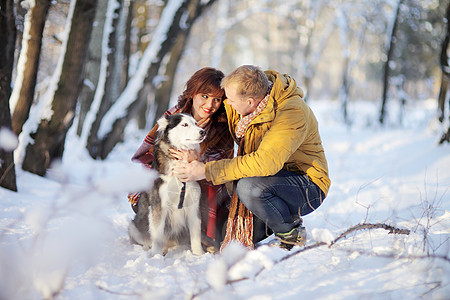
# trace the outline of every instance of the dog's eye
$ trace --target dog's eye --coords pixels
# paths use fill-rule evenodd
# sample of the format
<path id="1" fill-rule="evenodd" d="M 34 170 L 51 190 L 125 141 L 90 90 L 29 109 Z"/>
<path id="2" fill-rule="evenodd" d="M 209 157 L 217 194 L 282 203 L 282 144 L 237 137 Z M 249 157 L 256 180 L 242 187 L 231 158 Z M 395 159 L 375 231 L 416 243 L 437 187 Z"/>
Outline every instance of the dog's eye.
<path id="1" fill-rule="evenodd" d="M 188 124 L 186 123 L 181 124 L 182 127 L 188 127 Z"/>

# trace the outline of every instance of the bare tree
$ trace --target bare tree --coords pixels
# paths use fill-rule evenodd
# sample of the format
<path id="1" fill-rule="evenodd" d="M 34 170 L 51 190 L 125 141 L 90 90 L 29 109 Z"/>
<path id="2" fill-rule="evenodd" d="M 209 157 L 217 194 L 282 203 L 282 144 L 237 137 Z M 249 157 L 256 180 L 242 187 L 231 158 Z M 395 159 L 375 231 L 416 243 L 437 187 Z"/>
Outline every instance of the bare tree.
<path id="1" fill-rule="evenodd" d="M 164 58 L 172 49 L 176 41 L 179 37 L 188 33 L 193 23 L 201 14 L 204 9 L 212 4 L 215 0 L 206 1 L 194 0 L 190 0 L 182 2 L 175 0 L 170 0 L 166 5 L 161 16 L 161 20 L 155 31 L 154 36 L 151 42 L 147 47 L 144 53 L 137 71 L 127 84 L 123 92 L 111 107 L 102 119 L 98 130 L 92 129 L 89 137 L 88 150 L 92 157 L 104 159 L 110 152 L 118 142 L 122 141 L 123 137 L 123 132 L 129 120 L 134 117 L 141 107 L 146 97 L 139 95 L 153 89 L 153 80 L 158 74 Z"/>
<path id="2" fill-rule="evenodd" d="M 164 73 L 162 77 L 163 79 L 159 85 L 155 89 L 155 103 L 156 105 L 155 116 L 161 116 L 168 108 L 171 97 L 171 92 L 173 87 L 176 69 L 181 58 L 187 42 L 192 26 L 192 25 L 179 33 L 175 43 L 170 51 L 166 55 L 168 58 L 168 62 L 164 66 Z M 199 17 L 202 11 L 195 6 L 199 5 L 195 1 L 188 6 L 188 11 L 187 13 L 192 23 Z M 155 124 L 156 120 L 154 117 L 149 125 L 152 126 Z"/>
<path id="3" fill-rule="evenodd" d="M 125 13 L 123 7 L 114 5 L 115 3 L 120 4 L 114 0 L 109 0 L 107 7 L 103 35 L 101 39 L 102 43 L 101 50 L 101 57 L 98 81 L 90 109 L 86 117 L 81 135 L 81 140 L 84 145 L 90 144 L 95 136 L 91 133 L 97 132 L 102 119 L 109 109 L 113 104 L 122 90 L 121 74 L 123 70 L 121 63 L 124 52 L 124 41 L 118 41 L 121 39 L 120 35 L 126 31 L 126 27 L 125 16 L 115 18 L 120 12 Z"/>
<path id="4" fill-rule="evenodd" d="M 125 77 L 123 74 L 126 74 L 127 70 L 126 57 L 126 43 L 129 38 L 127 35 L 127 24 L 129 8 L 131 5 L 131 0 L 120 0 L 120 5 L 117 9 L 115 14 L 119 16 L 116 19 L 116 24 L 113 26 L 118 29 L 115 30 L 114 47 L 114 54 L 112 72 L 110 76 L 111 78 L 111 91 L 109 96 L 112 102 L 119 97 L 120 93 L 122 92 L 126 82 L 124 81 Z"/>
<path id="5" fill-rule="evenodd" d="M 21 51 L 22 43 L 24 28 L 25 21 L 25 17 L 28 11 L 27 4 L 24 5 L 24 2 L 28 2 L 25 0 L 15 0 L 15 8 L 14 10 L 15 14 L 16 36 L 16 43 L 15 45 L 16 49 L 14 65 L 16 67 L 19 56 L 19 52 Z"/>
<path id="6" fill-rule="evenodd" d="M 386 46 L 386 53 L 387 57 L 384 65 L 383 88 L 382 102 L 380 114 L 379 121 L 382 125 L 384 122 L 386 110 L 386 106 L 388 95 L 389 86 L 390 70 L 391 72 L 390 66 L 392 59 L 393 61 L 394 49 L 397 36 L 397 31 L 399 19 L 400 11 L 404 0 L 398 0 L 397 6 L 393 18 L 392 28 L 389 32 L 388 40 L 388 44 Z"/>
<path id="7" fill-rule="evenodd" d="M 303 78 L 302 83 L 302 87 L 305 93 L 304 98 L 306 102 L 309 96 L 313 80 L 319 64 L 321 60 L 323 52 L 328 41 L 336 28 L 336 24 L 335 20 L 329 20 L 325 22 L 325 26 L 320 33 L 318 25 L 322 14 L 329 4 L 327 0 L 321 0 L 319 1 L 300 1 L 298 4 L 302 7 L 298 10 L 302 12 L 302 16 L 298 21 L 302 30 L 298 30 L 299 35 L 298 40 L 299 45 L 296 49 L 294 57 L 296 63 L 300 63 L 301 65 L 297 70 L 296 78 Z"/>
<path id="8" fill-rule="evenodd" d="M 21 131 L 23 125 L 28 118 L 31 106 L 33 102 L 41 50 L 43 32 L 49 8 L 51 4 L 51 0 L 38 0 L 34 2 L 30 2 L 32 6 L 30 7 L 28 12 L 25 17 L 26 19 L 22 43 L 22 48 L 18 63 L 18 69 L 14 87 L 10 100 L 12 113 L 12 127 L 13 131 L 17 136 Z"/>
<path id="9" fill-rule="evenodd" d="M 350 2 L 336 7 L 340 39 L 343 53 L 343 61 L 341 86 L 339 92 L 339 98 L 341 103 L 341 107 L 344 123 L 351 126 L 351 121 L 348 114 L 348 107 L 350 99 L 350 94 L 354 79 L 351 74 L 353 70 L 357 65 L 363 53 L 363 47 L 367 33 L 368 18 L 370 18 L 368 15 L 366 6 L 356 2 Z M 351 43 L 354 39 L 356 43 L 356 55 L 351 55 Z M 357 18 L 354 18 L 356 10 L 362 13 L 360 14 L 356 14 Z"/>
<path id="10" fill-rule="evenodd" d="M 446 15 L 447 30 L 442 44 L 442 48 L 440 57 L 440 61 L 442 72 L 441 83 L 440 90 L 438 98 L 439 114 L 439 121 L 443 122 L 445 118 L 445 103 L 447 96 L 448 90 L 448 86 L 450 75 L 450 69 L 449 62 L 448 51 L 450 36 L 450 3 L 447 8 Z M 445 142 L 450 143 L 450 123 L 446 133 L 443 134 L 439 143 L 442 144 Z M 450 97 L 447 106 L 447 110 L 449 121 L 450 121 Z"/>
<path id="11" fill-rule="evenodd" d="M 79 111 L 78 115 L 77 134 L 81 135 L 85 119 L 91 106 L 99 79 L 101 66 L 102 42 L 101 44 L 105 24 L 107 8 L 109 0 L 98 0 L 97 8 L 95 16 L 94 23 L 91 35 L 91 39 L 89 45 L 87 62 L 86 64 L 83 85 L 78 98 Z"/>
<path id="12" fill-rule="evenodd" d="M 72 124 L 74 118 L 76 101 L 80 91 L 83 77 L 83 70 L 87 56 L 88 44 L 90 37 L 97 4 L 97 0 L 73 0 L 68 19 L 72 21 L 68 25 L 70 29 L 62 55 L 64 55 L 56 87 L 51 98 L 51 116 L 41 116 L 39 125 L 36 131 L 30 133 L 30 137 L 35 140 L 26 145 L 25 154 L 22 164 L 23 169 L 39 175 L 45 175 L 47 169 L 53 160 L 62 157 L 66 135 L 68 130 Z"/>
<path id="13" fill-rule="evenodd" d="M 11 92 L 11 84 L 12 72 L 14 61 L 14 54 L 16 31 L 14 20 L 14 12 L 13 8 L 14 4 L 14 0 L 0 0 L 0 41 L 2 41 L 2 45 L 0 48 L 0 129 L 3 128 L 11 129 L 11 118 L 9 104 L 9 100 Z M 4 187 L 13 191 L 17 191 L 15 171 L 12 149 L 4 149 L 0 147 L 0 186 Z"/>
<path id="14" fill-rule="evenodd" d="M 124 34 L 126 22 L 120 22 L 120 15 L 123 5 L 123 0 L 109 0 L 104 31 L 110 28 L 109 32 L 104 32 L 102 40 L 102 51 L 104 54 L 102 58 L 102 63 L 106 63 L 105 70 L 100 71 L 105 73 L 100 86 L 100 82 L 96 89 L 95 98 L 100 97 L 99 101 L 100 105 L 99 107 L 94 109 L 96 112 L 95 122 L 88 125 L 93 127 L 85 128 L 96 131 L 97 130 L 103 117 L 123 90 L 123 87 L 121 81 L 121 72 L 122 74 L 121 62 L 123 55 L 124 46 L 120 39 L 123 38 L 119 35 Z M 99 91 L 101 95 L 98 95 Z"/>
<path id="15" fill-rule="evenodd" d="M 79 122 L 83 122 L 82 126 L 82 130 L 80 134 L 81 146 L 85 147 L 89 139 L 90 132 L 98 130 L 99 125 L 101 120 L 114 101 L 111 97 L 111 75 L 114 71 L 114 48 L 113 43 L 115 39 L 115 17 L 117 8 L 115 0 L 108 0 L 100 7 L 101 13 L 104 17 L 99 25 L 102 29 L 102 35 L 97 37 L 97 41 L 92 40 L 90 44 L 101 44 L 98 46 L 93 46 L 97 51 L 98 58 L 95 63 L 95 70 L 93 75 L 96 80 L 96 84 L 92 88 L 92 92 L 87 100 L 88 104 L 85 105 L 86 115 L 84 121 L 80 118 Z"/>
<path id="16" fill-rule="evenodd" d="M 164 73 L 161 77 L 163 80 L 156 86 L 154 95 L 156 108 L 155 113 L 156 117 L 163 115 L 167 109 L 169 105 L 171 97 L 171 92 L 173 87 L 175 75 L 176 70 L 186 44 L 187 37 L 187 33 L 180 36 L 177 40 L 171 51 L 167 54 L 168 58 L 168 62 L 166 64 L 164 69 Z M 157 118 L 152 118 L 151 122 L 148 124 L 151 128 L 155 123 Z"/>
<path id="17" fill-rule="evenodd" d="M 338 24 L 340 36 L 341 43 L 343 50 L 343 63 L 342 80 L 341 87 L 339 92 L 339 96 L 341 103 L 341 107 L 343 115 L 343 120 L 348 126 L 350 122 L 348 118 L 348 105 L 350 90 L 351 81 L 350 70 L 351 72 L 350 63 L 350 52 L 348 43 L 350 27 L 348 18 L 343 10 L 338 8 L 337 12 L 339 21 Z"/>

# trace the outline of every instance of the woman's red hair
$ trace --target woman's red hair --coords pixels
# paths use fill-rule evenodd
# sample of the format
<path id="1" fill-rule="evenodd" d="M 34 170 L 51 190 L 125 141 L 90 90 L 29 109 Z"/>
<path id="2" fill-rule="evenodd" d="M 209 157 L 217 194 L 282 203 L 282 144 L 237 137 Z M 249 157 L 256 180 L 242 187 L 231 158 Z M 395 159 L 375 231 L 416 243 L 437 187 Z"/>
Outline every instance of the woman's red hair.
<path id="1" fill-rule="evenodd" d="M 194 96 L 198 94 L 204 94 L 211 95 L 218 98 L 225 99 L 225 93 L 221 86 L 221 82 L 224 77 L 224 73 L 221 71 L 214 68 L 209 67 L 205 67 L 195 72 L 186 83 L 184 92 L 179 96 L 177 106 L 183 110 L 183 112 L 191 112 L 192 102 Z M 219 109 L 214 115 L 219 115 L 225 112 L 224 108 L 222 103 Z"/>

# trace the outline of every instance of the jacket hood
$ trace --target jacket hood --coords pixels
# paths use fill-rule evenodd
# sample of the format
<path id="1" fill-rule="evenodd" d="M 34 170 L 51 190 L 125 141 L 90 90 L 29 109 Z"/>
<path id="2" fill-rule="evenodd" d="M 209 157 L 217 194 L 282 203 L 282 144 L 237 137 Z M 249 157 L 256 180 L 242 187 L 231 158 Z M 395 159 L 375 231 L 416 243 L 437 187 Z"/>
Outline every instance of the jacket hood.
<path id="1" fill-rule="evenodd" d="M 290 75 L 286 74 L 282 74 L 278 72 L 272 70 L 268 70 L 264 72 L 273 84 L 271 95 L 279 103 L 283 102 L 286 99 L 294 96 L 298 96 L 303 99 L 304 94 L 301 88 L 297 86 L 296 82 Z"/>

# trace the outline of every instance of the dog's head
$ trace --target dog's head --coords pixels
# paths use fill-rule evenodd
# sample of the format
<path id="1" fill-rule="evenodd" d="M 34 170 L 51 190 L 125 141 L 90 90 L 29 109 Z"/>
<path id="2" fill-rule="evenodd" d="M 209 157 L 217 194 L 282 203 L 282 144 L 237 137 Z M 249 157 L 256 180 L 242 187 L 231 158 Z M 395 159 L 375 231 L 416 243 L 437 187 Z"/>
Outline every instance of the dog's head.
<path id="1" fill-rule="evenodd" d="M 204 140 L 206 133 L 204 130 L 196 125 L 197 123 L 195 119 L 191 116 L 187 114 L 183 113 L 178 113 L 170 116 L 166 115 L 162 117 L 158 120 L 158 134 L 161 139 L 165 139 L 170 145 L 176 148 L 184 150 L 196 149 L 200 143 Z"/>

